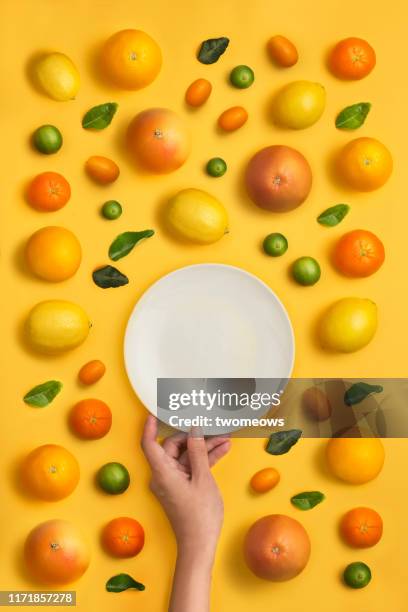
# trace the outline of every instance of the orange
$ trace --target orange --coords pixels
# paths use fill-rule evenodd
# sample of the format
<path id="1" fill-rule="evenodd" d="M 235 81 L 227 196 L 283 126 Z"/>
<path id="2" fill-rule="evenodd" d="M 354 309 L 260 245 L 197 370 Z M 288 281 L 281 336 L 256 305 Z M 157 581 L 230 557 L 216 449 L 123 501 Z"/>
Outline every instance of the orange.
<path id="1" fill-rule="evenodd" d="M 112 414 L 110 409 L 106 403 L 97 399 L 90 398 L 82 400 L 75 405 L 72 410 L 69 418 L 71 427 L 75 434 L 84 439 L 98 439 L 104 437 L 110 430 L 112 422 Z"/>
<path id="2" fill-rule="evenodd" d="M 271 468 L 265 468 L 255 473 L 251 479 L 250 483 L 251 487 L 255 492 L 262 493 L 266 492 L 272 489 L 279 483 L 280 479 L 280 475 L 278 471 L 274 468 L 270 467 Z"/>
<path id="3" fill-rule="evenodd" d="M 362 137 L 353 140 L 346 145 L 340 153 L 338 162 L 340 174 L 346 183 L 351 187 L 360 191 L 369 191 L 374 190 L 384 185 L 391 175 L 393 167 L 393 162 L 391 154 L 387 148 L 380 142 L 374 138 Z"/>
<path id="4" fill-rule="evenodd" d="M 101 64 L 103 72 L 110 81 L 119 88 L 130 90 L 140 89 L 150 84 L 157 76 L 160 70 L 162 62 L 162 56 L 159 46 L 148 34 L 139 30 L 128 29 L 117 32 L 106 41 L 103 47 L 101 55 Z"/>
<path id="5" fill-rule="evenodd" d="M 78 463 L 76 459 L 68 450 L 61 446 L 52 444 L 46 444 L 35 449 L 27 456 L 22 465 L 21 472 L 23 484 L 29 494 L 44 500 L 53 501 L 62 499 L 71 494 L 76 487 L 79 481 L 80 472 Z"/>
<path id="6" fill-rule="evenodd" d="M 57 282 L 65 280 L 73 276 L 78 269 L 81 261 L 81 247 L 79 242 L 72 232 L 62 227 L 53 226 L 49 226 L 41 229 L 34 233 L 29 239 L 26 245 L 25 252 L 25 257 L 27 265 L 31 272 L 42 279 L 53 282 Z"/>
<path id="7" fill-rule="evenodd" d="M 359 507 L 351 510 L 344 515 L 341 521 L 340 528 L 340 532 L 345 542 L 351 546 L 358 548 L 365 548 L 373 546 L 381 539 L 383 530 L 383 522 L 381 517 L 375 510 L 364 507 Z"/>
<path id="8" fill-rule="evenodd" d="M 334 250 L 333 257 L 334 264 L 339 271 L 345 275 L 352 277 L 367 277 L 374 273 L 380 268 L 384 261 L 385 257 L 385 251 L 384 246 L 380 239 L 374 234 L 367 230 L 354 230 L 343 235 L 337 243 Z"/>
<path id="9" fill-rule="evenodd" d="M 326 449 L 326 455 L 327 463 L 332 473 L 343 481 L 353 484 L 360 484 L 368 482 L 374 479 L 380 472 L 383 466 L 384 460 L 384 448 L 382 442 L 377 438 L 333 438 L 328 443 Z"/>
<path id="10" fill-rule="evenodd" d="M 124 558 L 132 557 L 138 554 L 143 549 L 145 537 L 143 527 L 137 520 L 127 517 L 119 517 L 109 522 L 103 529 L 101 539 L 104 550 L 115 557 Z"/>
<path id="11" fill-rule="evenodd" d="M 329 65 L 331 70 L 336 77 L 346 80 L 357 80 L 365 77 L 372 71 L 376 64 L 376 55 L 374 50 L 368 42 L 363 39 L 354 37 L 351 37 L 338 42 L 331 53 L 329 60 Z"/>
<path id="12" fill-rule="evenodd" d="M 69 200 L 71 195 L 71 191 L 69 183 L 61 174 L 54 172 L 43 172 L 35 177 L 28 186 L 27 195 L 27 200 L 32 207 L 43 212 L 51 212 L 59 209 L 66 205 Z"/>

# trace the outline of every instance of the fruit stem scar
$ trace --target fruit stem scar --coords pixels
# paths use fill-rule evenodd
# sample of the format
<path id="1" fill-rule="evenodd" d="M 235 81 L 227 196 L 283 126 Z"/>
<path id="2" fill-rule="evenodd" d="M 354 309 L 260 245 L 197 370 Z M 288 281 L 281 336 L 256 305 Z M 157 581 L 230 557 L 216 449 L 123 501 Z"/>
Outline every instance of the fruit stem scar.
<path id="1" fill-rule="evenodd" d="M 163 132 L 160 128 L 156 128 L 154 131 L 154 136 L 157 138 L 163 138 Z"/>
<path id="2" fill-rule="evenodd" d="M 134 51 L 133 50 L 130 54 L 130 58 L 133 62 L 134 61 L 137 59 L 137 53 Z"/>
<path id="3" fill-rule="evenodd" d="M 51 465 L 49 469 L 50 473 L 54 473 L 53 474 L 57 472 L 57 467 L 55 465 Z"/>
<path id="4" fill-rule="evenodd" d="M 280 553 L 280 549 L 279 546 L 273 546 L 275 547 L 271 547 L 273 548 L 271 549 L 274 554 L 278 554 Z"/>
<path id="5" fill-rule="evenodd" d="M 58 550 L 60 547 L 58 543 L 56 542 L 51 542 L 50 544 L 50 548 L 53 550 Z"/>
<path id="6" fill-rule="evenodd" d="M 274 185 L 280 185 L 282 179 L 280 179 L 282 178 L 278 175 L 274 177 L 273 182 Z"/>

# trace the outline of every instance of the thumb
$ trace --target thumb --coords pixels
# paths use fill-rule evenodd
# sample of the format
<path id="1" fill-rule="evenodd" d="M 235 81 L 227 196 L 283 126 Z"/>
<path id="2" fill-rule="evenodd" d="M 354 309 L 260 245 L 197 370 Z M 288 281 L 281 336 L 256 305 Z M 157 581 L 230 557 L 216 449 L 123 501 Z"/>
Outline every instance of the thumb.
<path id="1" fill-rule="evenodd" d="M 192 478 L 201 477 L 209 471 L 209 462 L 207 448 L 205 440 L 203 437 L 196 437 L 190 434 L 187 440 L 187 449 L 191 468 Z"/>

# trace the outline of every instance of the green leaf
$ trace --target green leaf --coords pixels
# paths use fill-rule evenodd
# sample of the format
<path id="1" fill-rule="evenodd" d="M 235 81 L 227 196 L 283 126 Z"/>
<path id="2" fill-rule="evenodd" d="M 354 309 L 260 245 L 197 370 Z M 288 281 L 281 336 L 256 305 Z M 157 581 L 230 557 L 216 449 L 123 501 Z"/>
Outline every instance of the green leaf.
<path id="1" fill-rule="evenodd" d="M 294 506 L 303 511 L 312 509 L 314 507 L 325 499 L 325 495 L 318 491 L 306 491 L 308 492 L 303 492 L 296 495 L 291 498 L 291 502 Z"/>
<path id="2" fill-rule="evenodd" d="M 135 246 L 139 242 L 143 239 L 148 238 L 154 235 L 154 230 L 143 230 L 145 231 L 133 232 L 125 232 L 116 237 L 112 243 L 109 249 L 109 257 L 114 261 L 116 261 L 130 253 Z"/>
<path id="3" fill-rule="evenodd" d="M 371 103 L 365 102 L 354 104 L 345 108 L 337 115 L 336 119 L 335 124 L 338 129 L 353 130 L 358 128 L 363 125 L 368 114 L 371 108 Z"/>
<path id="4" fill-rule="evenodd" d="M 224 37 L 209 39 L 203 42 L 198 53 L 197 57 L 200 62 L 204 64 L 212 64 L 218 61 L 220 57 L 226 50 L 230 42 L 228 38 Z"/>
<path id="5" fill-rule="evenodd" d="M 346 204 L 338 204 L 328 208 L 324 211 L 317 217 L 317 221 L 322 225 L 331 227 L 335 226 L 341 222 L 348 213 L 350 209 L 350 206 Z"/>
<path id="6" fill-rule="evenodd" d="M 360 382 L 352 385 L 345 393 L 344 397 L 344 401 L 347 406 L 351 406 L 359 403 L 371 394 L 374 393 L 380 393 L 383 391 L 383 387 L 379 385 L 372 385 L 364 382 Z"/>
<path id="7" fill-rule="evenodd" d="M 51 403 L 61 390 L 63 386 L 61 382 L 55 380 L 51 380 L 36 386 L 29 391 L 23 398 L 25 403 L 35 407 L 44 407 Z"/>
<path id="8" fill-rule="evenodd" d="M 89 110 L 84 116 L 82 120 L 82 127 L 85 129 L 91 129 L 100 130 L 106 128 L 111 122 L 116 112 L 118 107 L 118 103 L 109 102 L 94 107 Z"/>
<path id="9" fill-rule="evenodd" d="M 267 452 L 273 455 L 279 455 L 287 453 L 293 445 L 297 443 L 302 434 L 302 430 L 296 429 L 284 431 L 279 431 L 272 434 L 269 439 L 266 449 Z"/>
<path id="10" fill-rule="evenodd" d="M 123 573 L 116 575 L 109 579 L 106 584 L 106 590 L 110 592 L 118 593 L 130 589 L 135 589 L 141 591 L 145 591 L 145 585 L 133 579 L 130 575 Z"/>
<path id="11" fill-rule="evenodd" d="M 104 289 L 107 288 L 114 288 L 122 286 L 128 284 L 129 280 L 127 276 L 123 274 L 116 268 L 112 266 L 109 265 L 102 267 L 95 270 L 92 275 L 94 281 L 96 285 Z"/>

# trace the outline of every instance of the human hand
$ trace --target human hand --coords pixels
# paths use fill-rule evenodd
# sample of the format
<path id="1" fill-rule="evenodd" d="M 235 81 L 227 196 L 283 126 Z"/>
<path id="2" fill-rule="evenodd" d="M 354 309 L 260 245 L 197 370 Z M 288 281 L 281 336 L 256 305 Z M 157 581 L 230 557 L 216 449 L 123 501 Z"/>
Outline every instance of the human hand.
<path id="1" fill-rule="evenodd" d="M 202 437 L 197 437 L 181 433 L 166 438 L 161 446 L 157 441 L 157 419 L 151 415 L 147 418 L 142 438 L 142 448 L 152 470 L 151 489 L 163 507 L 174 531 L 179 549 L 213 556 L 223 521 L 223 502 L 210 468 L 227 453 L 230 447 L 230 440 L 225 437 L 213 437 L 206 440 Z"/>

